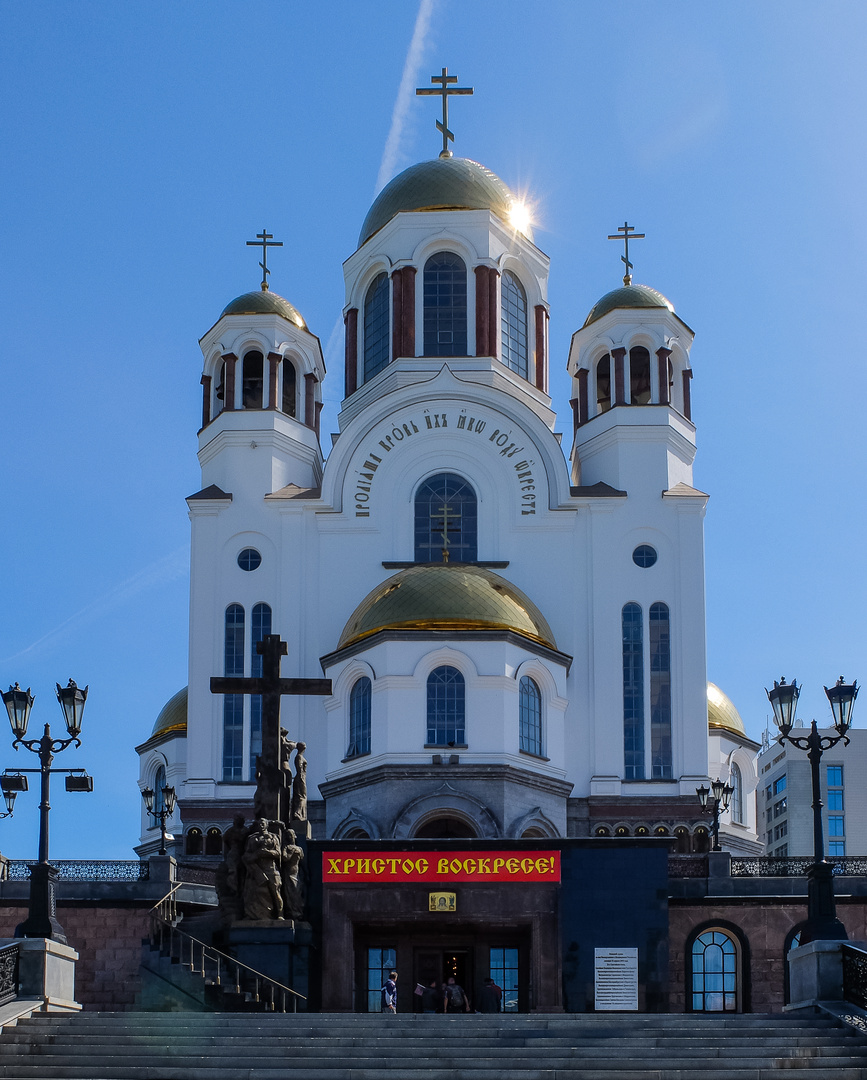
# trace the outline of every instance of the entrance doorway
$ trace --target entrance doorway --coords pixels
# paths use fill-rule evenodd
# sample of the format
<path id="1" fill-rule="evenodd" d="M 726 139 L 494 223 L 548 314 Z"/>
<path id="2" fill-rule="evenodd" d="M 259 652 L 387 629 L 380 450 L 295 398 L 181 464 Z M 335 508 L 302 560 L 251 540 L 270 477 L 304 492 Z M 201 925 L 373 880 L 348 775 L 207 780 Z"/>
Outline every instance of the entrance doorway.
<path id="1" fill-rule="evenodd" d="M 440 987 L 447 983 L 449 978 L 453 977 L 456 983 L 463 988 L 472 1004 L 475 990 L 474 967 L 474 949 L 470 947 L 450 948 L 430 948 L 421 946 L 414 949 L 414 977 L 416 986 L 428 987 L 433 980 Z M 420 997 L 416 995 L 417 1001 L 416 1011 L 421 1011 Z"/>

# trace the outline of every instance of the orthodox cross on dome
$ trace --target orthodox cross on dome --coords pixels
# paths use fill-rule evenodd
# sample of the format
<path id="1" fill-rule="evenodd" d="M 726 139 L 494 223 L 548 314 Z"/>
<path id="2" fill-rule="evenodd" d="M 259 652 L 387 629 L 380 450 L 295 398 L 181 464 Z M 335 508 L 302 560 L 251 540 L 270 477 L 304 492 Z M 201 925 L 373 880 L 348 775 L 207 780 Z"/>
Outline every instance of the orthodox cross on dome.
<path id="1" fill-rule="evenodd" d="M 435 511 L 430 515 L 434 523 L 434 528 L 442 522 L 442 529 L 441 534 L 443 539 L 442 560 L 445 564 L 449 562 L 449 532 L 461 534 L 460 512 L 455 512 L 445 503 L 440 511 Z"/>
<path id="2" fill-rule="evenodd" d="M 280 805 L 279 784 L 269 783 L 269 779 L 279 775 L 281 767 L 281 732 L 280 719 L 281 697 L 285 695 L 332 695 L 332 681 L 328 679 L 282 678 L 280 674 L 281 657 L 288 654 L 288 644 L 275 634 L 265 636 L 257 645 L 257 653 L 262 656 L 262 676 L 249 678 L 235 677 L 212 677 L 210 681 L 211 692 L 217 694 L 249 694 L 262 696 L 262 751 L 260 756 L 262 780 L 257 791 L 257 801 L 267 819 L 288 819 L 288 808 Z"/>
<path id="3" fill-rule="evenodd" d="M 443 148 L 439 156 L 447 158 L 453 155 L 448 146 L 448 141 L 454 141 L 454 136 L 448 126 L 448 98 L 452 95 L 471 95 L 475 92 L 473 88 L 463 88 L 451 86 L 458 81 L 457 75 L 448 75 L 448 69 L 444 67 L 440 75 L 431 76 L 431 83 L 440 84 L 439 88 L 417 88 L 415 93 L 419 96 L 428 96 L 441 95 L 443 115 L 442 121 L 436 121 L 436 127 L 443 135 Z"/>
<path id="4" fill-rule="evenodd" d="M 629 261 L 628 244 L 630 239 L 641 239 L 645 238 L 645 234 L 639 234 L 634 231 L 634 227 L 625 222 L 624 225 L 618 228 L 617 234 L 608 236 L 608 240 L 623 240 L 625 247 L 625 254 L 621 257 L 621 261 L 625 264 L 626 272 L 623 278 L 623 284 L 627 286 L 631 285 L 632 281 L 631 271 L 634 265 Z"/>
<path id="5" fill-rule="evenodd" d="M 261 284 L 261 291 L 268 291 L 269 286 L 267 281 L 270 271 L 267 266 L 267 249 L 270 247 L 278 247 L 283 246 L 283 242 L 279 242 L 273 241 L 273 234 L 269 234 L 264 228 L 262 234 L 257 234 L 257 239 L 253 241 L 247 241 L 245 246 L 258 246 L 262 248 L 263 252 L 262 260 L 259 264 L 263 271 L 263 278 Z"/>

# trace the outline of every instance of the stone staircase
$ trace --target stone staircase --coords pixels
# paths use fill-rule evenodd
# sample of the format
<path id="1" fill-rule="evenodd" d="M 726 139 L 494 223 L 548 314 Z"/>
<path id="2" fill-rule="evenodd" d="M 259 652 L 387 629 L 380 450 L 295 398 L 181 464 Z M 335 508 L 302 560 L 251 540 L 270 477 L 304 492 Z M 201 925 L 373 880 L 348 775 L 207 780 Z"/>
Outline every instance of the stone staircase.
<path id="1" fill-rule="evenodd" d="M 867 1080 L 867 1039 L 829 1017 L 806 1018 L 775 1015 L 647 1015 L 395 1016 L 339 1014 L 273 1014 L 85 1013 L 72 1016 L 33 1015 L 0 1035 L 0 1078 L 89 1080 L 380 1080 L 385 1073 L 401 1080 L 681 1080 L 778 1080 L 781 1071 L 809 1072 L 810 1080 Z"/>

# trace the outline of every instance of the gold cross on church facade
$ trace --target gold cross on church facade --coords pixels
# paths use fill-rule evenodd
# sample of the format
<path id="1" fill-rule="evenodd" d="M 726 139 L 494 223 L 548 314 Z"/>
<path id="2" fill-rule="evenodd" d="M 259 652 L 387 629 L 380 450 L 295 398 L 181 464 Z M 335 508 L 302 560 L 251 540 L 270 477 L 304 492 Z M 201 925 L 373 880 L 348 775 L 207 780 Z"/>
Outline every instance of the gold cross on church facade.
<path id="1" fill-rule="evenodd" d="M 461 534 L 461 518 L 460 511 L 456 512 L 445 503 L 444 503 L 441 511 L 436 511 L 430 514 L 435 530 L 437 525 L 442 521 L 442 530 L 441 534 L 443 539 L 442 560 L 445 564 L 449 562 L 449 550 L 450 542 L 448 536 L 449 532 Z"/>
<path id="2" fill-rule="evenodd" d="M 475 92 L 473 88 L 462 88 L 450 85 L 458 81 L 458 77 L 454 75 L 448 75 L 448 69 L 444 67 L 440 75 L 431 76 L 431 82 L 435 84 L 440 83 L 439 87 L 431 88 L 417 88 L 415 93 L 419 96 L 427 96 L 440 95 L 442 99 L 443 121 L 436 121 L 436 127 L 443 135 L 443 148 L 439 156 L 447 158 L 453 155 L 448 146 L 448 141 L 454 141 L 454 135 L 448 128 L 448 97 L 454 95 L 471 95 Z"/>
<path id="3" fill-rule="evenodd" d="M 629 286 L 632 282 L 631 270 L 633 269 L 633 265 L 629 260 L 628 244 L 630 239 L 641 239 L 645 238 L 645 234 L 640 234 L 635 232 L 634 227 L 629 225 L 628 222 L 624 222 L 624 226 L 618 227 L 618 233 L 614 235 L 608 235 L 608 240 L 623 240 L 625 247 L 625 254 L 621 257 L 621 261 L 625 264 L 626 272 L 623 278 L 623 282 L 624 286 Z"/>
<path id="4" fill-rule="evenodd" d="M 247 241 L 245 246 L 258 246 L 262 248 L 263 253 L 262 260 L 259 264 L 263 271 L 263 278 L 261 284 L 261 291 L 268 291 L 269 288 L 267 279 L 271 271 L 267 268 L 267 249 L 270 247 L 278 247 L 283 246 L 283 242 L 273 241 L 273 234 L 269 234 L 264 228 L 262 234 L 256 234 L 257 239 L 253 241 Z"/>

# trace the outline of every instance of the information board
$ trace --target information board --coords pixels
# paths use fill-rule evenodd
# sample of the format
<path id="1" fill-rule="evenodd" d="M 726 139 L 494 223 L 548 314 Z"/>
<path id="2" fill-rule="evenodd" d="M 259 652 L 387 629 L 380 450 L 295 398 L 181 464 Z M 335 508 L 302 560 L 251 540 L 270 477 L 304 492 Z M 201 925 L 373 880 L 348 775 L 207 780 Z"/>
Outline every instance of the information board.
<path id="1" fill-rule="evenodd" d="M 595 1011 L 638 1011 L 638 948 L 595 948 Z"/>

